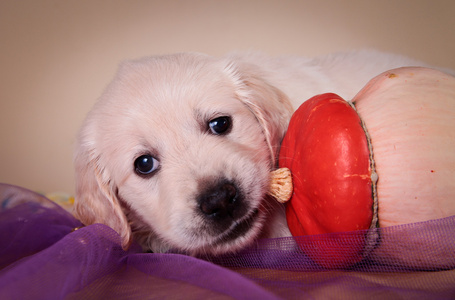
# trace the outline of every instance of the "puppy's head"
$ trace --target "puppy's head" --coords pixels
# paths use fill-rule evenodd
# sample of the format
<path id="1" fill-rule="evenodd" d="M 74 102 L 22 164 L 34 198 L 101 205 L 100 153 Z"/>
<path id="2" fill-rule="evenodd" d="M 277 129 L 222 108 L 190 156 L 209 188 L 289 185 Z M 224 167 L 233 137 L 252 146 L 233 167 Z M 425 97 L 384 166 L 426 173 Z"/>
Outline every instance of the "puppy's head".
<path id="1" fill-rule="evenodd" d="M 266 197 L 270 171 L 275 165 L 278 148 L 287 126 L 292 110 L 288 101 L 282 93 L 256 76 L 254 66 L 239 65 L 228 59 L 217 59 L 197 54 L 180 54 L 169 56 L 148 58 L 123 64 L 117 75 L 88 116 L 80 132 L 75 157 L 76 179 L 76 194 L 75 213 L 85 224 L 104 223 L 121 234 L 123 246 L 127 247 L 133 236 L 145 247 L 157 251 L 172 249 L 195 255 L 205 253 L 214 254 L 237 250 L 254 240 L 260 232 L 267 215 Z"/>

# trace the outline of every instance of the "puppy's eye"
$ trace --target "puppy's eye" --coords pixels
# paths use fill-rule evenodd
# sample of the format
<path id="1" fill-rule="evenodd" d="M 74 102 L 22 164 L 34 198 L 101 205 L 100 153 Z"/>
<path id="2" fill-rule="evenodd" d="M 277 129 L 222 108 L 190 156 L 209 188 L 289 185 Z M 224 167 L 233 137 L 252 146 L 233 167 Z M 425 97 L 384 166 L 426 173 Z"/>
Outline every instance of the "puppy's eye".
<path id="1" fill-rule="evenodd" d="M 137 174 L 142 175 L 148 175 L 152 173 L 158 169 L 159 165 L 159 161 L 150 155 L 142 155 L 137 158 L 134 163 L 135 170 Z"/>
<path id="2" fill-rule="evenodd" d="M 226 116 L 221 116 L 223 117 L 219 117 L 212 120 L 208 123 L 210 130 L 213 134 L 220 135 L 227 134 L 231 128 L 232 126 L 232 121 L 230 117 Z"/>

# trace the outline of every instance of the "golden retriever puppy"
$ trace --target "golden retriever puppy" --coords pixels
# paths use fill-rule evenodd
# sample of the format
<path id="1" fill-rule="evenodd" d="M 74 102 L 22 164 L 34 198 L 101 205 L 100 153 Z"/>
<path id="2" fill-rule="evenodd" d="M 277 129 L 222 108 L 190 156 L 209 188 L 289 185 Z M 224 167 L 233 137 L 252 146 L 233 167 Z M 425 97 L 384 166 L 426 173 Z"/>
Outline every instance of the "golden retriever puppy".
<path id="1" fill-rule="evenodd" d="M 364 51 L 331 55 L 312 59 L 293 57 L 270 58 L 256 54 L 234 55 L 218 58 L 200 54 L 188 53 L 146 58 L 123 63 L 116 76 L 87 117 L 78 137 L 75 159 L 76 179 L 76 193 L 75 214 L 84 224 L 103 223 L 120 233 L 123 247 L 128 247 L 133 238 L 147 250 L 156 252 L 175 251 L 192 255 L 210 255 L 238 251 L 261 237 L 276 237 L 290 235 L 286 225 L 283 207 L 268 196 L 269 174 L 276 166 L 279 147 L 294 109 L 303 101 L 319 93 L 334 92 L 350 100 L 369 79 L 388 69 L 416 63 L 403 57 L 375 52 Z"/>

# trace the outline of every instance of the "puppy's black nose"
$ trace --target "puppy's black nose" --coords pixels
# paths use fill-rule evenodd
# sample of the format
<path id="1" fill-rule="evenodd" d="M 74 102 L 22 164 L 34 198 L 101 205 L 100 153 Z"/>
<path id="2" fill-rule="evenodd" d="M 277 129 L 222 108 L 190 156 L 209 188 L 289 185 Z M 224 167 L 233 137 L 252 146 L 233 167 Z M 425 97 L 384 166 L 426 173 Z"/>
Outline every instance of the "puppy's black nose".
<path id="1" fill-rule="evenodd" d="M 235 218 L 235 211 L 238 204 L 237 193 L 238 195 L 237 189 L 233 183 L 227 182 L 222 182 L 213 186 L 206 191 L 202 194 L 200 196 L 198 200 L 200 209 L 204 214 L 210 217 L 217 219 L 231 218 Z"/>

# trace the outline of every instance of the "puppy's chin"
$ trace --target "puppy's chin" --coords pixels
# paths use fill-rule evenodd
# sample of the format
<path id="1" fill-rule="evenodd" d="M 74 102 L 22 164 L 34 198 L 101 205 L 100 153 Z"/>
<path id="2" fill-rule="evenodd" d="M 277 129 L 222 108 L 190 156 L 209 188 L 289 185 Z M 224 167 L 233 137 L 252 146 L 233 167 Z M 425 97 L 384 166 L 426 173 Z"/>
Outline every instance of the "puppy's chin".
<path id="1" fill-rule="evenodd" d="M 262 208 L 253 209 L 251 213 L 243 218 L 233 223 L 230 228 L 214 238 L 212 242 L 209 242 L 207 246 L 202 247 L 198 249 L 194 249 L 190 254 L 194 256 L 207 255 L 218 255 L 220 254 L 236 252 L 246 247 L 254 242 L 259 236 L 262 231 L 266 217 L 266 211 Z"/>
<path id="2" fill-rule="evenodd" d="M 266 214 L 263 210 L 257 209 L 248 216 L 241 220 L 232 224 L 229 229 L 217 236 L 207 236 L 202 239 L 197 239 L 185 245 L 176 245 L 150 232 L 150 229 L 146 228 L 144 224 L 133 229 L 133 234 L 137 242 L 142 246 L 144 251 L 151 251 L 157 253 L 179 253 L 197 257 L 218 255 L 237 252 L 252 244 L 260 236 L 263 229 L 266 218 Z"/>
<path id="3" fill-rule="evenodd" d="M 252 215 L 241 221 L 237 222 L 230 228 L 218 236 L 214 237 L 206 238 L 203 243 L 197 243 L 198 246 L 178 248 L 169 247 L 168 252 L 179 253 L 197 257 L 213 256 L 237 252 L 251 245 L 259 236 L 264 225 L 265 218 L 265 214 L 260 212 L 259 210 L 255 210 Z"/>
<path id="4" fill-rule="evenodd" d="M 178 242 L 167 239 L 167 237 L 153 233 L 147 224 L 135 222 L 132 226 L 134 238 L 143 247 L 144 251 L 150 251 L 158 253 L 178 253 L 198 257 L 205 257 L 237 252 L 247 247 L 264 234 L 265 221 L 270 217 L 270 209 L 266 200 L 260 203 L 258 208 L 253 208 L 243 217 L 232 223 L 224 232 L 208 234 L 201 226 L 198 230 L 192 230 L 185 232 L 180 232 L 180 238 Z"/>

